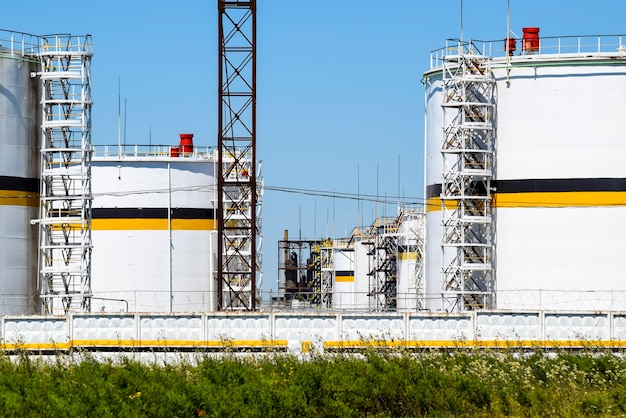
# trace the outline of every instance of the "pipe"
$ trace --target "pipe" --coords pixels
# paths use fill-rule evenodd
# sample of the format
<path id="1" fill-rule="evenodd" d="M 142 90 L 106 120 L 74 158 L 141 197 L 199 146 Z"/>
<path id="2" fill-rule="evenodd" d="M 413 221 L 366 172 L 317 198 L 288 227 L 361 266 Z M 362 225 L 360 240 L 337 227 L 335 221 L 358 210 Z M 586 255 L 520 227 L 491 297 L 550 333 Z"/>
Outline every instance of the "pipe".
<path id="1" fill-rule="evenodd" d="M 168 160 L 167 166 L 168 168 L 168 210 L 167 219 L 168 223 L 169 243 L 169 302 L 169 309 L 170 313 L 173 312 L 173 261 L 172 263 L 173 255 L 173 243 L 172 228 L 171 211 L 172 203 L 171 199 L 172 195 L 171 172 L 171 161 Z"/>

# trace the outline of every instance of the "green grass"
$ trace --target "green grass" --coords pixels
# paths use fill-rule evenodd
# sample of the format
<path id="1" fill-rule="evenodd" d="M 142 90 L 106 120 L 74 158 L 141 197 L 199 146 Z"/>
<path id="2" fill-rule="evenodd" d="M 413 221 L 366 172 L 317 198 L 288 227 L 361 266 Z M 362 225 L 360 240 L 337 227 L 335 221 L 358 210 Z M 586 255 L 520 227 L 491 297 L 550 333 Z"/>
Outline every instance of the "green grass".
<path id="1" fill-rule="evenodd" d="M 269 355 L 261 358 L 228 356 L 220 359 L 208 356 L 168 363 L 147 363 L 121 358 L 117 361 L 97 360 L 86 354 L 80 362 L 60 355 L 53 360 L 25 354 L 14 357 L 0 354 L 0 417 L 70 416 L 75 417 L 343 417 L 407 417 L 544 416 L 551 417 L 626 416 L 626 362 L 620 354 L 598 351 L 579 353 L 564 351 L 559 353 L 465 350 L 443 351 L 410 353 L 399 350 L 366 352 L 356 355 L 343 354 L 325 355 L 315 354 L 305 361 L 289 355 Z"/>

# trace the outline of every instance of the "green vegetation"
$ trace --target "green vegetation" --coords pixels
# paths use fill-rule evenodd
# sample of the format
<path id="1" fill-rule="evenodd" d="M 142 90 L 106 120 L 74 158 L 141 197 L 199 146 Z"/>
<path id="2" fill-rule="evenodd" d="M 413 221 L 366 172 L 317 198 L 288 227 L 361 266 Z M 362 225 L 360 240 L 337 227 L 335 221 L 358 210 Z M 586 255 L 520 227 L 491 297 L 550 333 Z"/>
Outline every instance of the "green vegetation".
<path id="1" fill-rule="evenodd" d="M 91 417 L 275 417 L 362 417 L 535 416 L 573 417 L 626 415 L 626 361 L 621 354 L 605 352 L 562 352 L 558 353 L 466 350 L 444 351 L 411 353 L 399 351 L 367 351 L 357 354 L 314 354 L 306 360 L 279 354 L 238 356 L 234 354 L 217 359 L 208 355 L 180 356 L 177 361 L 159 362 L 134 361 L 120 356 L 118 360 L 97 360 L 89 354 L 82 355 L 80 361 L 59 355 L 52 359 L 25 354 L 12 356 L 0 354 L 0 415 L 6 417 L 52 416 Z"/>

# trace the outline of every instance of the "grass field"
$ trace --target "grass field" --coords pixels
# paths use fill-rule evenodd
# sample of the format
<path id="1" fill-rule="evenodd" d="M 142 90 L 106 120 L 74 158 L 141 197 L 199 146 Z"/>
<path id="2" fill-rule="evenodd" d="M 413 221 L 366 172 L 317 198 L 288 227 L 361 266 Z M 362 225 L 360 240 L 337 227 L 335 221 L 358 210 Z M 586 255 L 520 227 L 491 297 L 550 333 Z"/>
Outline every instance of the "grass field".
<path id="1" fill-rule="evenodd" d="M 220 358 L 200 355 L 191 360 L 163 363 L 134 361 L 120 356 L 118 360 L 97 360 L 87 353 L 78 361 L 59 354 L 51 360 L 24 353 L 12 357 L 0 353 L 0 415 L 4 417 L 44 416 L 49 417 L 303 417 L 418 417 L 551 416 L 555 417 L 626 416 L 626 361 L 621 354 L 590 349 L 583 352 L 562 351 L 557 353 L 471 350 L 409 352 L 367 350 L 358 354 L 313 355 L 305 361 L 289 355 L 271 354 L 259 357 L 227 355 Z"/>

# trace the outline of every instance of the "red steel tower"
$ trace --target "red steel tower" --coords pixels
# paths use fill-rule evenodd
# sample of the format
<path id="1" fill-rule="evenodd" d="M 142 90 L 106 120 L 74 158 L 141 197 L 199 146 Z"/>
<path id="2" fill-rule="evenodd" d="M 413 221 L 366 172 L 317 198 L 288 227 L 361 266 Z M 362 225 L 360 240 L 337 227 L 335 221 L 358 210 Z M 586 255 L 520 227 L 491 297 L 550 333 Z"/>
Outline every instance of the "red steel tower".
<path id="1" fill-rule="evenodd" d="M 256 50 L 255 46 L 256 28 L 256 1 L 218 0 L 219 65 L 218 112 L 218 216 L 218 310 L 254 310 L 256 306 L 256 279 L 257 271 L 256 258 L 257 225 L 256 214 L 257 197 L 256 182 Z"/>

